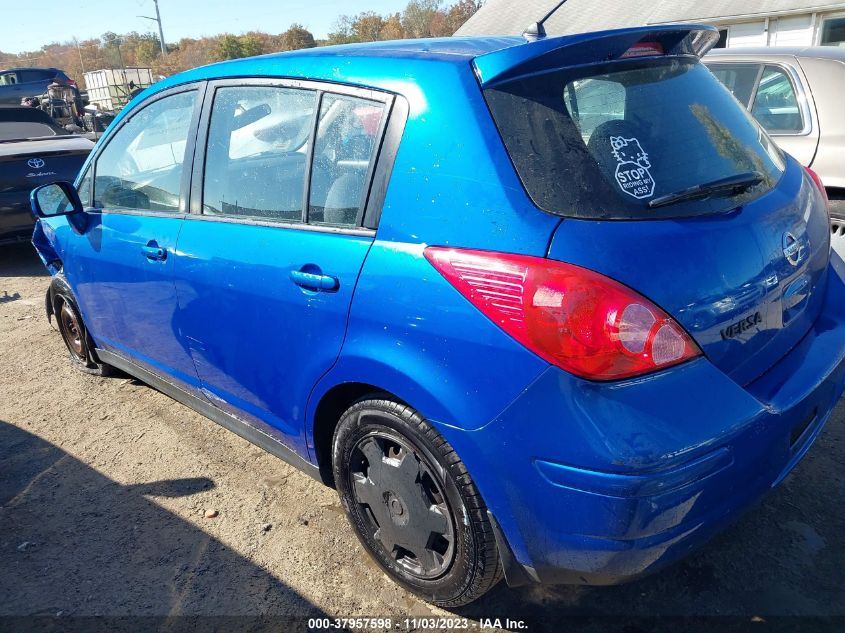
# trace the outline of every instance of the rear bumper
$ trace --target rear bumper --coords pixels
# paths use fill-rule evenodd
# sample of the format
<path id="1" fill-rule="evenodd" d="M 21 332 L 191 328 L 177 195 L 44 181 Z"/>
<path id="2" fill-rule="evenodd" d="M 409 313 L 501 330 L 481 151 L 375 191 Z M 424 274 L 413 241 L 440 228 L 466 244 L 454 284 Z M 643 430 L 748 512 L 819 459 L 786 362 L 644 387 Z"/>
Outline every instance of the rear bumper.
<path id="1" fill-rule="evenodd" d="M 787 475 L 803 457 L 823 427 L 842 393 L 845 375 L 845 264 L 834 256 L 823 311 L 812 329 L 788 355 L 750 385 L 742 388 L 704 359 L 641 379 L 609 384 L 587 383 L 550 367 L 493 422 L 473 433 L 446 428 L 445 435 L 465 461 L 499 526 L 514 560 L 532 580 L 547 583 L 616 584 L 656 570 L 672 562 L 708 540 Z"/>

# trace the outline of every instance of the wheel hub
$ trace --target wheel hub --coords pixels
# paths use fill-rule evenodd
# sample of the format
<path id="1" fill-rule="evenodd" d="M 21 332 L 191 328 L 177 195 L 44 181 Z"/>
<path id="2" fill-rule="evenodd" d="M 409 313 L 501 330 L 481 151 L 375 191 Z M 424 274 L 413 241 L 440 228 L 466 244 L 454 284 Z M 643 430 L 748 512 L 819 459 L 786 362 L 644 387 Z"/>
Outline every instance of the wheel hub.
<path id="1" fill-rule="evenodd" d="M 385 502 L 391 518 L 396 525 L 405 525 L 408 521 L 409 517 L 404 504 L 400 498 L 392 491 L 388 491 L 385 496 Z"/>
<path id="2" fill-rule="evenodd" d="M 420 578 L 431 579 L 446 573 L 454 558 L 454 526 L 449 507 L 433 469 L 423 455 L 398 438 L 386 435 L 376 434 L 363 437 L 354 447 L 351 471 L 351 489 L 357 503 L 356 511 L 369 527 L 369 532 L 378 554 L 390 565 L 399 566 L 406 572 Z"/>
<path id="3" fill-rule="evenodd" d="M 62 306 L 60 317 L 63 337 L 69 349 L 77 358 L 84 359 L 85 353 L 85 344 L 83 338 L 82 329 L 76 315 L 66 301 Z"/>

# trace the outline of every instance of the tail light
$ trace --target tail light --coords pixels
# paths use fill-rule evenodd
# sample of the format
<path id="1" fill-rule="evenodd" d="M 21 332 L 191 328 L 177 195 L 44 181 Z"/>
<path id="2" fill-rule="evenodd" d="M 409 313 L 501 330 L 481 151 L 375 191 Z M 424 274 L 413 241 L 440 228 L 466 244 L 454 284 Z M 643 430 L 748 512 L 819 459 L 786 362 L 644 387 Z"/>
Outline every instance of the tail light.
<path id="1" fill-rule="evenodd" d="M 657 42 L 639 42 L 630 47 L 621 57 L 621 59 L 634 58 L 652 56 L 661 56 L 665 53 L 663 46 Z"/>
<path id="2" fill-rule="evenodd" d="M 828 215 L 830 215 L 830 207 L 829 198 L 826 190 L 820 178 L 817 173 L 808 167 L 804 167 L 804 168 L 817 187 L 821 193 L 824 200 Z"/>
<path id="3" fill-rule="evenodd" d="M 512 337 L 545 360 L 575 375 L 592 380 L 615 380 L 644 374 L 681 363 L 700 355 L 699 348 L 686 332 L 665 312 L 629 288 L 611 279 L 581 267 L 537 257 L 481 251 L 435 247 L 425 249 L 426 259 L 471 303 Z"/>

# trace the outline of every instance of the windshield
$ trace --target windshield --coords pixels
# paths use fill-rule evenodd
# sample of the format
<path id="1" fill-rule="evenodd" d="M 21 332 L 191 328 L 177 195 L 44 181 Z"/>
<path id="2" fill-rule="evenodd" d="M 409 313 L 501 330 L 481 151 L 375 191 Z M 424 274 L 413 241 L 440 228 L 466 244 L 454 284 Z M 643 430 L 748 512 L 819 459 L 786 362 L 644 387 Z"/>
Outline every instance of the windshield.
<path id="1" fill-rule="evenodd" d="M 21 121 L 15 121 L 11 122 L 0 122 L 0 141 L 22 140 L 32 138 L 44 137 L 57 135 L 56 131 L 51 127 L 45 124 L 35 122 Z"/>
<path id="2" fill-rule="evenodd" d="M 762 195 L 776 184 L 784 169 L 784 157 L 765 133 L 712 74 L 696 60 L 636 60 L 583 68 L 551 71 L 486 90 L 485 95 L 508 152 L 529 195 L 538 207 L 554 214 L 573 217 L 615 219 L 643 219 L 688 216 L 727 211 Z M 649 207 L 650 200 L 749 172 L 760 173 L 760 183 L 745 190 L 723 191 L 706 199 L 682 200 L 672 205 Z"/>

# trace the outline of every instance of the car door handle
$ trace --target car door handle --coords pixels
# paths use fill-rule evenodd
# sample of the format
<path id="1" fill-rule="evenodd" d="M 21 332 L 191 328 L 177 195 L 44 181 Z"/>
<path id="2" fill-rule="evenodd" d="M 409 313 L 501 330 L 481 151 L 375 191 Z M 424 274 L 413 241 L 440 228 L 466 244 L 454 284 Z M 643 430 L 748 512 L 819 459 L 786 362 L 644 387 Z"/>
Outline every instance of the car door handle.
<path id="1" fill-rule="evenodd" d="M 339 283 L 337 278 L 319 273 L 311 273 L 300 270 L 294 270 L 290 272 L 290 279 L 298 286 L 311 290 L 333 291 L 337 290 Z"/>
<path id="2" fill-rule="evenodd" d="M 147 259 L 153 261 L 164 261 L 167 256 L 167 251 L 153 243 L 152 243 L 142 247 L 142 252 Z"/>

